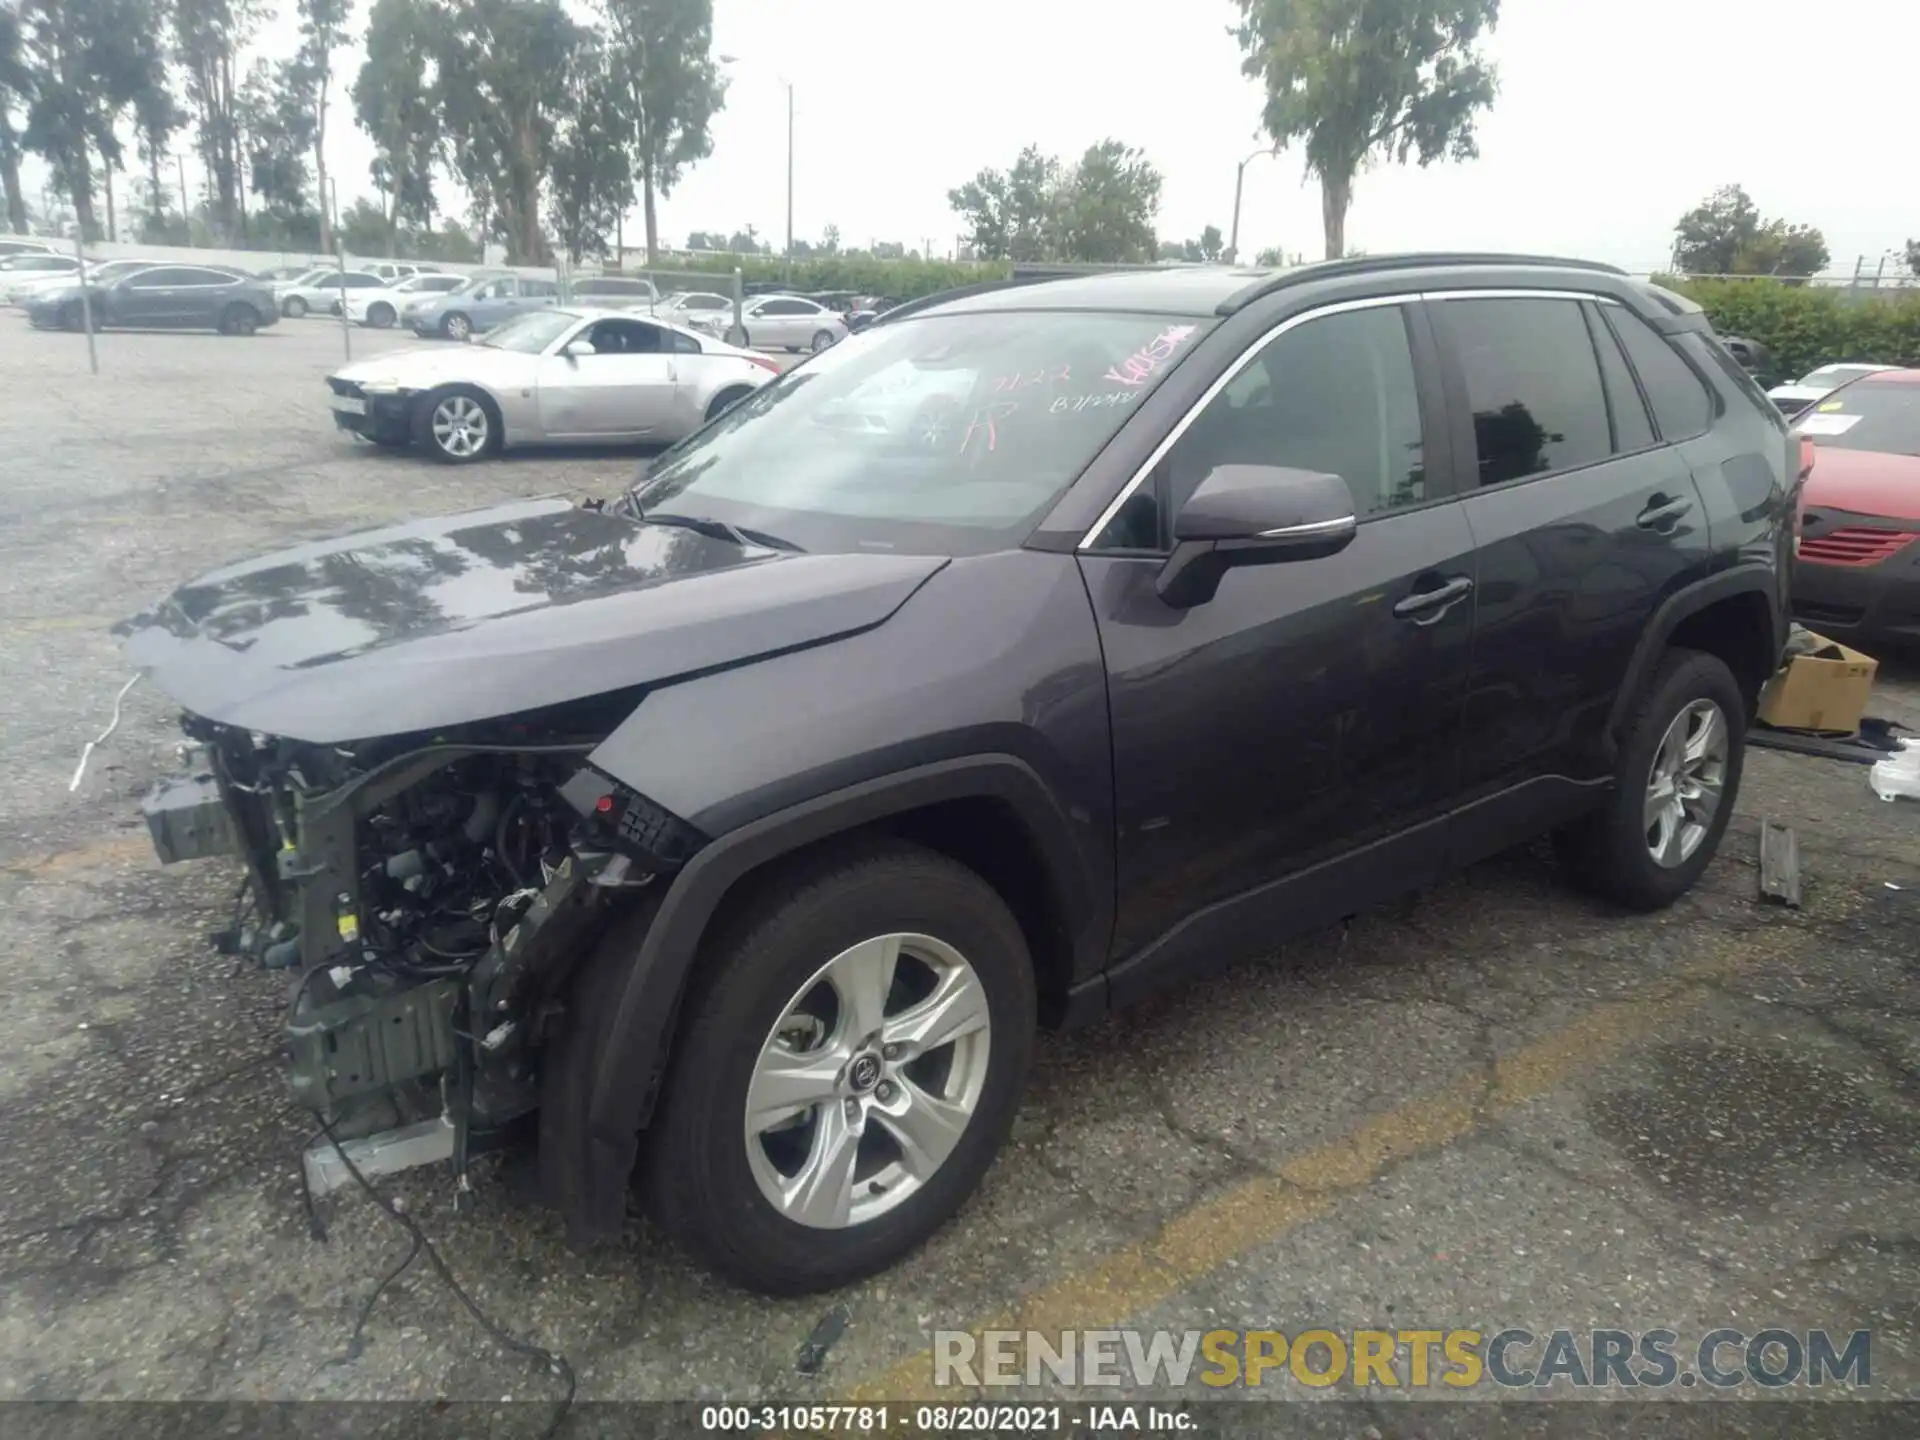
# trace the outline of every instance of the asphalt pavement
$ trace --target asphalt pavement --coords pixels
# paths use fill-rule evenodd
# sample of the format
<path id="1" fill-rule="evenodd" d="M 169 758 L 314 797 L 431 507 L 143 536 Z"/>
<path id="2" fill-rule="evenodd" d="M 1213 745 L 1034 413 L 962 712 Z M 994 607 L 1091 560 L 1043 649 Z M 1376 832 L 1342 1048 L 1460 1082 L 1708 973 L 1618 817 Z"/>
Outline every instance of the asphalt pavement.
<path id="1" fill-rule="evenodd" d="M 774 1303 L 726 1289 L 636 1220 L 617 1246 L 572 1252 L 554 1216 L 524 1200 L 523 1156 L 483 1161 L 478 1214 L 455 1216 L 443 1174 L 417 1172 L 391 1184 L 483 1308 L 572 1363 L 584 1399 L 907 1398 L 928 1393 L 936 1330 L 1526 1328 L 1872 1330 L 1871 1399 L 1920 1397 L 1920 805 L 1879 803 L 1859 766 L 1756 751 L 1724 851 L 1695 895 L 1653 918 L 1617 915 L 1566 890 L 1542 847 L 1505 856 L 1412 901 L 1274 952 L 1211 983 L 1043 1044 L 1012 1146 L 960 1219 L 896 1270 L 840 1296 Z M 354 1317 L 407 1238 L 356 1195 L 322 1202 L 328 1240 L 312 1239 L 295 1161 L 313 1126 L 284 1100 L 274 1057 L 284 980 L 210 953 L 237 876 L 219 863 L 160 869 L 135 810 L 142 789 L 171 764 L 174 716 L 162 696 L 138 686 L 77 795 L 66 784 L 128 673 L 106 628 L 196 573 L 261 550 L 412 516 L 535 494 L 610 495 L 634 475 L 641 453 L 522 453 L 461 470 L 371 448 L 333 429 L 320 381 L 342 352 L 336 325 L 289 321 L 257 336 L 106 334 L 93 377 L 82 340 L 0 320 L 0 1032 L 0 1399 L 543 1399 L 556 1383 L 485 1337 L 419 1264 L 389 1288 L 351 1354 Z M 1764 817 L 1797 827 L 1808 887 L 1797 914 L 1756 901 L 1757 826 Z M 1874 710 L 1920 729 L 1920 666 L 1886 667 Z M 1394 1433 L 1391 1406 L 1342 1411 L 1346 1433 Z M 413 341 L 355 332 L 357 357 Z M 828 1337 L 811 1375 L 796 1368 L 807 1339 Z"/>

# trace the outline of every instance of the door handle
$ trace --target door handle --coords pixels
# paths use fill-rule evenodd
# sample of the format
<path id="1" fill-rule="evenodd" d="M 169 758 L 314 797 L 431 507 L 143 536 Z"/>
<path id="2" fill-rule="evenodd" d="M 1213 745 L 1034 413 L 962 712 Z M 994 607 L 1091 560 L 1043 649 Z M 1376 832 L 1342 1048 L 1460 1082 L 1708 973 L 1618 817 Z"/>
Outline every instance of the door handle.
<path id="1" fill-rule="evenodd" d="M 1636 524 L 1642 529 L 1667 530 L 1693 509 L 1693 501 L 1686 499 L 1671 499 L 1663 494 L 1656 493 L 1636 518 Z"/>
<path id="2" fill-rule="evenodd" d="M 1393 613 L 1397 618 L 1408 619 L 1423 625 L 1436 623 L 1451 606 L 1472 592 L 1474 581 L 1467 576 L 1457 576 L 1432 589 L 1416 591 L 1393 605 Z"/>

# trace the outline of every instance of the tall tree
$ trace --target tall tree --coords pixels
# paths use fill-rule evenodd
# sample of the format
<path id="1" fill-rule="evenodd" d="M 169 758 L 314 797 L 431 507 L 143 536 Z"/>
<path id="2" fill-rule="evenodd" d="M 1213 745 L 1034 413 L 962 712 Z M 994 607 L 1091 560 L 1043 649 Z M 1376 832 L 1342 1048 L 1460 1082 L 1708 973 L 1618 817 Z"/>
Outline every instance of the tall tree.
<path id="1" fill-rule="evenodd" d="M 313 127 L 310 77 L 300 57 L 274 65 L 256 59 L 242 87 L 236 109 L 253 193 L 261 198 L 264 221 L 284 240 L 304 249 L 321 243 L 322 220 L 309 208 Z"/>
<path id="2" fill-rule="evenodd" d="M 118 162 L 122 151 L 115 131 L 114 118 L 144 90 L 162 84 L 157 47 L 144 42 L 142 30 L 153 22 L 144 0 L 27 0 L 20 8 L 23 58 L 31 76 L 31 94 L 22 144 L 46 159 L 58 185 L 70 197 L 81 232 L 90 239 L 100 233 L 93 205 L 95 153 L 110 167 Z"/>
<path id="3" fill-rule="evenodd" d="M 430 227 L 435 204 L 432 169 L 443 139 L 437 95 L 437 63 L 441 14 L 424 0 L 375 0 L 369 13 L 365 59 L 352 85 L 351 96 L 357 120 L 372 140 L 375 154 L 369 171 L 383 198 L 387 229 L 386 254 L 394 255 L 400 233 Z"/>
<path id="4" fill-rule="evenodd" d="M 616 73 L 606 48 L 591 38 L 576 51 L 569 109 L 558 118 L 549 175 L 549 213 L 554 230 L 570 259 L 576 264 L 588 253 L 602 253 L 634 196 L 634 170 L 629 145 L 634 128 L 625 107 L 632 91 Z"/>
<path id="5" fill-rule="evenodd" d="M 165 234 L 165 188 L 162 182 L 161 170 L 171 136 L 183 124 L 183 117 L 170 90 L 162 84 L 144 89 L 133 101 L 134 127 L 139 155 L 147 167 L 147 203 L 149 211 L 144 239 L 160 240 Z M 188 209 L 188 197 L 182 193 L 180 200 L 183 217 Z"/>
<path id="6" fill-rule="evenodd" d="M 1162 177 L 1142 153 L 1110 138 L 1090 147 L 1072 168 L 1028 145 L 1008 171 L 983 170 L 971 181 L 949 192 L 949 202 L 968 224 L 971 247 L 982 258 L 1021 262 L 1064 260 L 1111 263 L 1150 260 L 1157 251 L 1152 225 L 1159 205 Z"/>
<path id="7" fill-rule="evenodd" d="M 612 52 L 613 73 L 624 79 L 627 91 L 623 112 L 631 121 L 630 151 L 638 167 L 649 266 L 657 261 L 658 245 L 656 199 L 669 195 L 687 168 L 711 154 L 710 122 L 723 105 L 725 88 L 711 54 L 712 0 L 600 0 Z"/>
<path id="8" fill-rule="evenodd" d="M 557 119 L 573 104 L 569 90 L 576 54 L 591 34 L 569 16 L 559 0 L 466 0 L 447 12 L 440 34 L 439 87 L 444 126 L 455 170 L 470 195 L 485 234 L 500 235 L 518 263 L 545 264 L 552 254 L 542 230 L 539 202 L 542 186 L 552 166 Z"/>
<path id="9" fill-rule="evenodd" d="M 1058 202 L 1064 177 L 1059 159 L 1042 154 L 1037 146 L 1028 145 L 1007 172 L 983 168 L 973 180 L 949 192 L 949 204 L 967 221 L 974 250 L 982 258 L 1025 262 L 1058 258 L 1056 247 L 1059 236 Z"/>
<path id="10" fill-rule="evenodd" d="M 325 147 L 333 71 L 332 56 L 345 43 L 352 0 L 297 0 L 301 43 L 294 63 L 300 98 L 306 103 L 311 117 L 311 143 L 319 216 L 320 249 L 324 252 L 332 249 L 329 225 L 328 179 L 325 161 Z"/>
<path id="11" fill-rule="evenodd" d="M 250 40 L 258 18 L 254 0 L 175 0 L 173 15 L 177 58 L 185 76 L 186 99 L 195 119 L 200 156 L 212 183 L 216 225 L 223 236 L 231 238 L 240 230 L 243 151 L 239 113 L 241 55 Z"/>
<path id="12" fill-rule="evenodd" d="M 1813 227 L 1764 218 L 1744 188 L 1736 184 L 1719 188 L 1675 224 L 1674 264 L 1687 273 L 1701 275 L 1772 275 L 1800 277 L 1815 275 L 1827 266 L 1830 256 L 1822 233 Z"/>
<path id="13" fill-rule="evenodd" d="M 24 122 L 24 113 L 31 104 L 33 80 L 26 61 L 19 12 L 12 4 L 0 4 L 0 183 L 4 188 L 8 227 L 15 232 L 25 232 L 28 226 L 27 208 L 20 179 L 21 137 L 15 121 Z"/>
<path id="14" fill-rule="evenodd" d="M 1904 249 L 1904 262 L 1910 274 L 1916 277 L 1920 277 L 1920 240 L 1910 239 L 1906 243 Z"/>
<path id="15" fill-rule="evenodd" d="M 1162 176 L 1142 153 L 1110 138 L 1089 148 L 1069 177 L 1059 202 L 1061 252 L 1083 262 L 1114 263 L 1151 260 L 1155 249 L 1154 221 L 1160 203 Z"/>
<path id="16" fill-rule="evenodd" d="M 1244 53 L 1242 71 L 1267 89 L 1262 124 L 1277 145 L 1304 140 L 1307 170 L 1321 181 L 1326 257 L 1337 258 L 1345 253 L 1345 222 L 1357 173 L 1371 160 L 1415 161 L 1423 167 L 1443 158 L 1470 159 L 1478 154 L 1474 131 L 1476 113 L 1492 104 L 1497 89 L 1495 69 L 1477 52 L 1476 41 L 1498 23 L 1498 0 L 1236 0 L 1243 20 L 1234 32 Z"/>

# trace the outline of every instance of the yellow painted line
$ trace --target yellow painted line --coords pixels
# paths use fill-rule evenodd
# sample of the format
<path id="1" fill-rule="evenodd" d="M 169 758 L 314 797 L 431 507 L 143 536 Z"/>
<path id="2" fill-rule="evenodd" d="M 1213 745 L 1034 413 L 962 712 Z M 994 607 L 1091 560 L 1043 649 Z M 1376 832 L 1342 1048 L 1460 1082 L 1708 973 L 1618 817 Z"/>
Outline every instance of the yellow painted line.
<path id="1" fill-rule="evenodd" d="M 1691 1012 L 1705 997 L 1689 988 L 1702 980 L 1719 979 L 1786 952 L 1802 935 L 1784 928 L 1756 934 L 1722 936 L 1674 979 L 1654 984 L 1641 1000 L 1597 1006 L 1561 1029 L 1520 1048 L 1496 1064 L 1490 1084 L 1484 1072 L 1461 1076 L 1441 1089 L 1368 1119 L 1344 1135 L 1283 1163 L 1277 1172 L 1246 1179 L 1171 1219 L 1156 1235 L 1122 1248 L 1023 1297 L 1011 1311 L 968 1328 L 978 1340 L 986 1330 L 1052 1331 L 1114 1327 L 1161 1304 L 1229 1261 L 1330 1213 L 1336 1205 L 1399 1161 L 1436 1151 L 1472 1133 L 1486 1118 L 1548 1094 L 1588 1068 Z M 932 1351 L 923 1351 L 854 1386 L 847 1398 L 856 1405 L 956 1398 L 932 1387 Z"/>

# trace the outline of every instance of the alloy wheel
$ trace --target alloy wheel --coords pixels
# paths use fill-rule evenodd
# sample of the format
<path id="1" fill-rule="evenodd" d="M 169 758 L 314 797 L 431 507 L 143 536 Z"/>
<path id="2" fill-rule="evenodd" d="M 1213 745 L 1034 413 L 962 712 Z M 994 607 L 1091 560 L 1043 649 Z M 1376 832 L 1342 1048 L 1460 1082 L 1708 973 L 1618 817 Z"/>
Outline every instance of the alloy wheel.
<path id="1" fill-rule="evenodd" d="M 763 1197 L 786 1219 L 814 1229 L 842 1229 L 867 1223 L 893 1210 L 931 1181 L 958 1144 L 984 1093 L 990 1057 L 990 1024 L 986 991 L 972 965 L 952 946 L 927 935 L 893 932 L 858 943 L 828 961 L 791 997 L 761 1048 L 746 1096 L 744 1127 L 749 1164 Z"/>
<path id="2" fill-rule="evenodd" d="M 1675 716 L 1656 749 L 1645 794 L 1643 815 L 1647 848 L 1655 863 L 1666 869 L 1678 868 L 1693 856 L 1711 828 L 1723 800 L 1729 752 L 1729 727 L 1717 702 L 1704 698 L 1692 701 Z"/>
<path id="3" fill-rule="evenodd" d="M 490 424 L 485 408 L 471 396 L 458 394 L 441 399 L 431 414 L 431 429 L 436 444 L 450 457 L 463 460 L 474 458 L 483 452 L 489 440 Z"/>
<path id="4" fill-rule="evenodd" d="M 459 341 L 467 340 L 471 332 L 471 323 L 464 315 L 456 313 L 447 317 L 442 326 L 449 338 Z"/>

